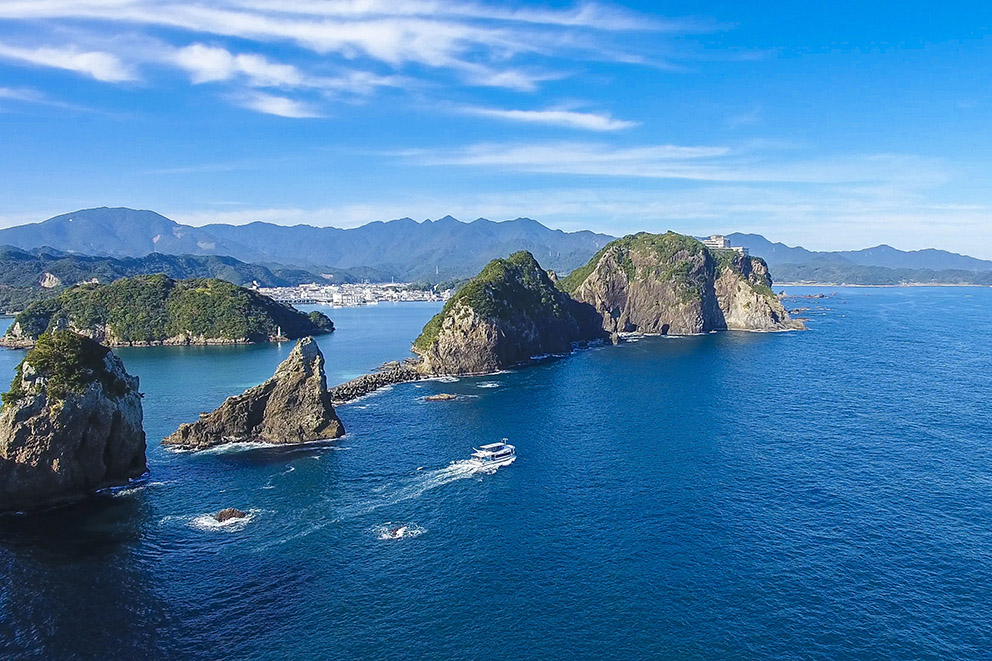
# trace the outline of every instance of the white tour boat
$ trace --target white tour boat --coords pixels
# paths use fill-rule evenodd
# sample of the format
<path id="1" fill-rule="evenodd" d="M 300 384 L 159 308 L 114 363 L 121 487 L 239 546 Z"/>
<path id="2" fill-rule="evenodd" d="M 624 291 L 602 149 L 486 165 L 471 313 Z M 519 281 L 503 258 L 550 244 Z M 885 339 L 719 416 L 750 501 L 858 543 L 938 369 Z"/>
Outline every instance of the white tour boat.
<path id="1" fill-rule="evenodd" d="M 508 439 L 503 439 L 503 442 L 489 444 L 480 446 L 478 449 L 473 448 L 474 451 L 471 456 L 485 465 L 502 465 L 512 462 L 515 458 L 515 447 L 505 442 Z"/>

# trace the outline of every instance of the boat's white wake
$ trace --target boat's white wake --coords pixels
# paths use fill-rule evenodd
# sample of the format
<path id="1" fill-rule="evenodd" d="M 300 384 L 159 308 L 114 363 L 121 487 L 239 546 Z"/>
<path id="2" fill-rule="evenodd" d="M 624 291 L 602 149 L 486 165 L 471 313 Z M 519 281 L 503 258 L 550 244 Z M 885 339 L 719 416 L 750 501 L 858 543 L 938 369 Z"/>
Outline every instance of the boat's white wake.
<path id="1" fill-rule="evenodd" d="M 391 493 L 386 494 L 374 500 L 336 509 L 329 518 L 314 522 L 304 530 L 284 537 L 262 546 L 260 550 L 283 544 L 311 535 L 333 524 L 358 518 L 369 515 L 383 508 L 394 506 L 406 501 L 417 499 L 429 492 L 462 480 L 481 477 L 495 473 L 499 468 L 515 461 L 514 457 L 507 461 L 494 465 L 484 463 L 476 459 L 470 459 L 454 461 L 444 468 L 428 471 L 419 471 L 406 485 Z"/>
<path id="2" fill-rule="evenodd" d="M 378 540 L 393 540 L 416 537 L 427 531 L 414 523 L 401 523 L 387 522 L 373 528 L 371 532 Z"/>
<path id="3" fill-rule="evenodd" d="M 483 388 L 487 389 L 500 387 L 500 383 L 493 381 L 488 381 L 486 382 L 481 382 L 477 384 L 477 388 Z"/>
<path id="4" fill-rule="evenodd" d="M 289 466 L 284 470 L 271 476 L 265 485 L 260 488 L 265 489 L 274 489 L 275 487 L 274 481 L 278 478 L 285 476 L 295 471 L 297 469 L 293 466 Z"/>

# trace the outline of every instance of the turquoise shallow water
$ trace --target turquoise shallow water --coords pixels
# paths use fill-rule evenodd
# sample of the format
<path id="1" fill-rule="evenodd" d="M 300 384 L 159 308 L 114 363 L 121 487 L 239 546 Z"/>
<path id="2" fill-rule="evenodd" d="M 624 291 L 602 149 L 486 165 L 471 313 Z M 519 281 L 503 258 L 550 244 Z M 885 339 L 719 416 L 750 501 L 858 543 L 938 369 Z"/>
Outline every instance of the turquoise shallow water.
<path id="1" fill-rule="evenodd" d="M 333 445 L 191 454 L 165 453 L 155 441 L 230 395 L 267 378 L 292 346 L 120 350 L 127 367 L 143 381 L 151 474 L 145 485 L 53 513 L 0 519 L 0 652 L 36 658 L 552 658 L 978 658 L 992 648 L 992 416 L 988 404 L 992 366 L 992 289 L 838 289 L 837 298 L 790 303 L 810 307 L 810 332 L 777 334 L 727 333 L 688 338 L 648 338 L 490 377 L 401 385 L 338 409 L 349 435 Z M 410 341 L 438 306 L 413 304 L 331 311 L 339 332 L 321 339 L 332 383 L 404 354 Z M 490 475 L 459 463 L 475 445 L 507 436 L 518 446 L 518 460 Z M 248 524 L 212 529 L 197 518 L 228 505 L 252 511 Z M 404 524 L 420 535 L 379 540 L 382 529 Z M 10 374 L 21 354 L 0 351 L 0 371 Z M 460 394 L 458 401 L 429 403 L 420 398 L 436 391 Z"/>

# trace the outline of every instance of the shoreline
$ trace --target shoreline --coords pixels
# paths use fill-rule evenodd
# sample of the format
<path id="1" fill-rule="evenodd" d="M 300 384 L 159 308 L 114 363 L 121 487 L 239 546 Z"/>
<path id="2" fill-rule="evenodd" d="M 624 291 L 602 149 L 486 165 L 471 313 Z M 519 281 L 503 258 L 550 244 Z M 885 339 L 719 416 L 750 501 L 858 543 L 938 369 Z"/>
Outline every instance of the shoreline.
<path id="1" fill-rule="evenodd" d="M 111 342 L 101 341 L 100 343 L 111 349 L 126 348 L 142 348 L 220 346 L 242 346 L 264 344 L 281 344 L 287 342 L 294 342 L 309 336 L 304 336 L 297 338 L 290 338 L 284 337 L 261 340 L 251 340 L 244 338 L 233 339 L 219 338 L 208 338 L 203 340 L 187 341 L 169 337 L 164 340 L 127 342 Z M 37 339 L 13 338 L 4 334 L 0 339 L 0 348 L 15 350 L 31 350 L 37 343 Z M 308 337 L 321 337 L 334 331 L 311 335 Z M 78 334 L 90 337 L 83 333 Z"/>
<path id="2" fill-rule="evenodd" d="M 890 284 L 861 284 L 811 283 L 774 282 L 772 286 L 773 289 L 779 287 L 820 287 L 843 288 L 912 288 L 933 287 L 952 288 L 956 287 L 981 288 L 985 288 L 992 287 L 992 285 L 974 284 L 944 283 L 912 283 Z"/>

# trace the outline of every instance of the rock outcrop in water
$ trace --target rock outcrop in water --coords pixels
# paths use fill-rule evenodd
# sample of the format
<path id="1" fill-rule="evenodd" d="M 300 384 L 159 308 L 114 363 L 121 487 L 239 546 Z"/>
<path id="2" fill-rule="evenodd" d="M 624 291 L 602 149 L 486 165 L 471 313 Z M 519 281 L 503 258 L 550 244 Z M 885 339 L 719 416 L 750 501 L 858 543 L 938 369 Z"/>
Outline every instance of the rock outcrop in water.
<path id="1" fill-rule="evenodd" d="M 529 252 L 520 251 L 505 259 L 492 260 L 481 273 L 464 286 L 426 326 L 412 347 L 422 360 L 418 369 L 428 375 L 447 375 L 486 373 L 516 365 L 538 355 L 569 353 L 573 342 L 597 339 L 604 335 L 597 319 L 587 306 L 579 305 L 558 288 Z"/>
<path id="2" fill-rule="evenodd" d="M 746 256 L 731 250 L 711 250 L 693 238 L 670 232 L 662 235 L 643 233 L 622 238 L 608 244 L 585 266 L 573 272 L 559 284 L 577 300 L 593 307 L 599 315 L 604 329 L 611 334 L 629 332 L 669 334 L 691 334 L 719 330 L 787 330 L 804 328 L 803 323 L 792 320 L 771 289 L 772 282 L 765 262 L 759 258 Z"/>
<path id="3" fill-rule="evenodd" d="M 223 523 L 230 520 L 247 518 L 248 515 L 245 512 L 235 508 L 226 508 L 219 511 L 214 515 L 214 519 L 219 523 Z"/>
<path id="4" fill-rule="evenodd" d="M 227 400 L 213 412 L 203 415 L 195 422 L 183 425 L 162 442 L 166 445 L 188 450 L 200 450 L 231 442 L 259 442 L 277 444 L 293 444 L 341 437 L 344 433 L 344 429 L 333 408 L 331 397 L 327 387 L 323 356 L 313 338 L 307 337 L 299 342 L 284 362 L 279 365 L 273 377 L 263 383 Z"/>
<path id="5" fill-rule="evenodd" d="M 125 484 L 146 472 L 145 435 L 142 426 L 142 407 L 137 378 L 128 374 L 119 358 L 107 348 L 88 338 L 66 331 L 43 334 L 19 366 L 10 391 L 4 394 L 0 420 L 0 510 L 29 510 L 75 499 L 102 488 Z"/>

